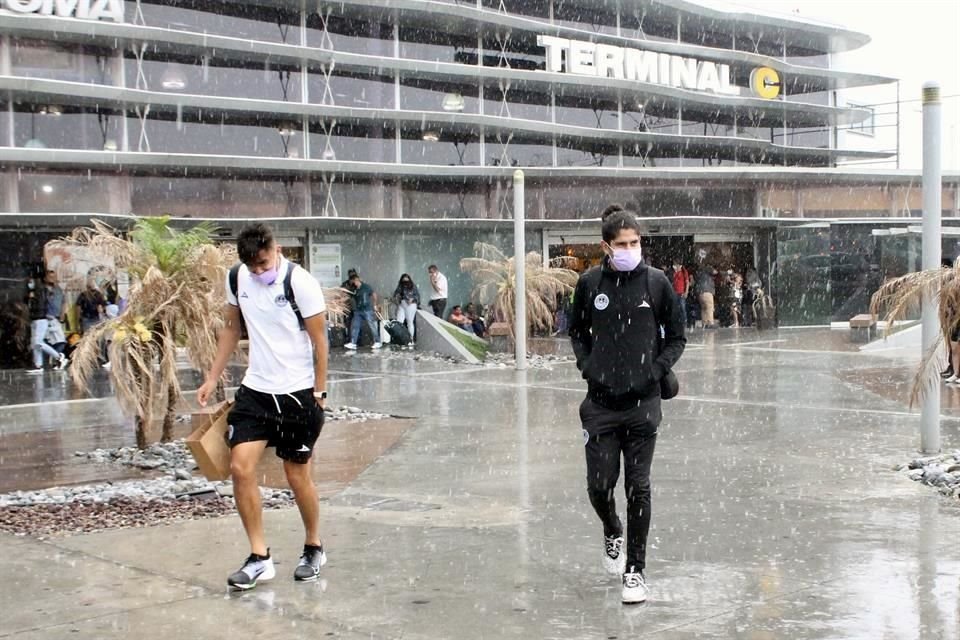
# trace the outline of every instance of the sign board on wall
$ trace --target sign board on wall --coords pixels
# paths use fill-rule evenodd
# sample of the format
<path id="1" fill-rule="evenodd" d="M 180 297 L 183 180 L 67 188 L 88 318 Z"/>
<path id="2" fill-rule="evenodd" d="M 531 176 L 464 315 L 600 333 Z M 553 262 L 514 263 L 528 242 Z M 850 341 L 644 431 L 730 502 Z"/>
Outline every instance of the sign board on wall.
<path id="1" fill-rule="evenodd" d="M 742 94 L 741 87 L 732 84 L 730 65 L 664 53 L 543 35 L 537 35 L 537 44 L 544 49 L 547 71 L 558 73 L 562 71 L 571 74 L 633 81 L 725 95 L 737 96 Z M 781 83 L 779 74 L 771 68 L 764 67 L 756 70 L 751 74 L 751 88 L 756 95 L 765 99 L 773 99 L 779 95 Z"/>
<path id="2" fill-rule="evenodd" d="M 93 20 L 111 20 L 117 22 L 124 22 L 124 0 L 0 0 L 0 9 L 5 9 L 11 12 L 21 14 L 36 14 L 40 15 Z"/>
<path id="3" fill-rule="evenodd" d="M 311 242 L 309 257 L 309 271 L 323 287 L 339 287 L 343 280 L 341 266 L 341 244 L 327 244 Z"/>

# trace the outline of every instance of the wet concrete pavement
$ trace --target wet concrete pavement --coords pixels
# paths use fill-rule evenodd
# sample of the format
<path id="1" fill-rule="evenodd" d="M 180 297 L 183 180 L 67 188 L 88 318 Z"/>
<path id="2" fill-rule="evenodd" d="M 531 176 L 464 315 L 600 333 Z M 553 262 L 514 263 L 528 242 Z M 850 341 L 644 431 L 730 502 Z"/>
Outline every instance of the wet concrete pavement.
<path id="1" fill-rule="evenodd" d="M 9 553 L 0 567 L 0 609 L 5 612 L 0 638 L 100 638 L 121 636 L 419 638 L 959 638 L 960 629 L 960 506 L 889 469 L 916 454 L 918 421 L 901 396 L 876 387 L 876 376 L 905 371 L 912 359 L 894 354 L 864 355 L 845 348 L 835 334 L 819 331 L 766 333 L 722 331 L 695 335 L 680 364 L 681 396 L 667 404 L 653 471 L 654 499 L 648 571 L 653 597 L 644 607 L 621 606 L 618 582 L 600 571 L 602 531 L 585 498 L 582 441 L 576 412 L 584 387 L 572 363 L 526 372 L 341 354 L 334 355 L 334 402 L 418 419 L 381 457 L 322 505 L 323 532 L 330 559 L 319 583 L 301 586 L 290 579 L 303 540 L 296 509 L 268 512 L 264 519 L 279 571 L 277 579 L 243 595 L 226 595 L 224 580 L 248 552 L 237 516 L 39 541 L 0 536 Z M 57 408 L 60 424 L 89 421 L 96 403 Z M 942 423 L 945 448 L 960 448 L 960 419 L 950 415 Z"/>

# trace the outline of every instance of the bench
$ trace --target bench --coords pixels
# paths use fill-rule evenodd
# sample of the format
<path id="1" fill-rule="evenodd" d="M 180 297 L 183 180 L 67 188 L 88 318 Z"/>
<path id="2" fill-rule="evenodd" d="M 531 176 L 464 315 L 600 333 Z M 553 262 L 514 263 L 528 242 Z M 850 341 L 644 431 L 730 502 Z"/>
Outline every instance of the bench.
<path id="1" fill-rule="evenodd" d="M 500 353 L 509 353 L 512 349 L 512 344 L 510 340 L 510 326 L 504 322 L 494 322 L 488 326 L 488 336 L 491 352 Z"/>
<path id="2" fill-rule="evenodd" d="M 871 314 L 859 314 L 850 319 L 849 324 L 851 332 L 851 342 L 858 343 L 869 343 L 874 337 L 876 332 L 877 322 L 876 317 Z"/>

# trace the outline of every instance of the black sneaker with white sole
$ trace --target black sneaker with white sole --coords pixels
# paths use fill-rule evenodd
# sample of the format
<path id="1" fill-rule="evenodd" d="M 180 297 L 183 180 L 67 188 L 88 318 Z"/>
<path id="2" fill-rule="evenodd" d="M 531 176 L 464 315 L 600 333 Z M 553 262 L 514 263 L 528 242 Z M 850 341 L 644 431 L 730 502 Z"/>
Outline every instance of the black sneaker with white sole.
<path id="1" fill-rule="evenodd" d="M 295 570 L 294 575 L 295 581 L 307 582 L 317 580 L 321 567 L 326 564 L 327 560 L 325 553 L 322 546 L 305 545 L 298 565 Z"/>
<path id="2" fill-rule="evenodd" d="M 602 559 L 603 568 L 608 574 L 619 576 L 625 572 L 626 564 L 626 555 L 623 549 L 624 539 L 622 535 L 604 536 L 604 553 Z"/>
<path id="3" fill-rule="evenodd" d="M 268 548 L 267 556 L 263 556 L 255 554 L 251 554 L 246 560 L 240 570 L 232 574 L 228 578 L 228 585 L 234 589 L 243 590 L 253 589 L 260 581 L 267 581 L 273 579 L 276 574 L 274 564 Z"/>

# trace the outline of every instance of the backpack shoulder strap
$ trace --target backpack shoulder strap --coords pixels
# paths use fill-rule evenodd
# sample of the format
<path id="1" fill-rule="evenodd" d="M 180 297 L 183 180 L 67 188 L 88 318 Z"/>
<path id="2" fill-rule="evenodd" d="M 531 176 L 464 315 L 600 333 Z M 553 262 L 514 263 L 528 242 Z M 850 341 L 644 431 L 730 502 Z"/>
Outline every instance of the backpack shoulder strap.
<path id="1" fill-rule="evenodd" d="M 301 267 L 291 262 L 289 267 L 285 276 L 283 284 L 285 297 L 288 301 L 297 318 L 299 327 L 301 331 L 306 331 L 305 322 L 301 312 L 296 301 L 295 294 L 292 284 L 292 279 L 294 271 Z"/>
<path id="2" fill-rule="evenodd" d="M 652 268 L 648 267 L 646 281 L 648 293 L 650 297 L 652 310 L 653 310 L 655 321 L 659 327 L 662 324 L 659 317 L 659 310 L 660 298 L 654 291 L 652 275 Z"/>
<path id="3" fill-rule="evenodd" d="M 228 274 L 228 278 L 230 290 L 233 296 L 239 300 L 238 297 L 238 277 L 241 264 L 235 264 L 230 270 Z"/>
<path id="4" fill-rule="evenodd" d="M 583 277 L 587 286 L 587 291 L 591 298 L 595 297 L 599 289 L 602 277 L 602 272 L 601 268 L 592 268 L 585 273 Z"/>

